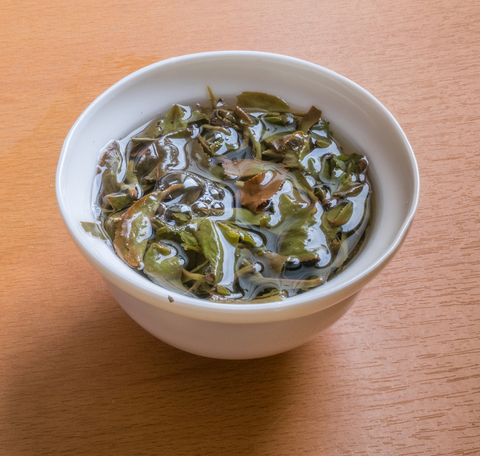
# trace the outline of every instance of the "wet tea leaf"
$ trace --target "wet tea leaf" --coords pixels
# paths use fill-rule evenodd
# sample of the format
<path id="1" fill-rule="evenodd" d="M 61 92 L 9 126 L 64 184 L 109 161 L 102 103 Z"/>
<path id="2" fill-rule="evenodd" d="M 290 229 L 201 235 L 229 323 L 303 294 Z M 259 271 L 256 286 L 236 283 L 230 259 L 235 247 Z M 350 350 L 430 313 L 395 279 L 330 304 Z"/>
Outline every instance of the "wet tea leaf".
<path id="1" fill-rule="evenodd" d="M 86 233 L 90 234 L 94 237 L 96 237 L 107 242 L 108 238 L 106 235 L 105 231 L 101 225 L 101 224 L 90 222 L 80 222 L 82 227 Z"/>
<path id="2" fill-rule="evenodd" d="M 224 223 L 218 222 L 217 225 L 221 230 L 226 238 L 232 245 L 237 246 L 239 242 L 249 245 L 253 247 L 261 247 L 263 244 L 261 237 L 254 233 L 248 231 L 231 223 Z"/>
<path id="3" fill-rule="evenodd" d="M 117 227 L 115 235 L 114 244 L 115 250 L 118 256 L 124 260 L 129 266 L 140 269 L 143 265 L 143 257 L 146 248 L 147 242 L 152 235 L 152 227 L 150 221 L 162 201 L 174 188 L 167 189 L 169 190 L 151 193 L 137 201 L 128 209 L 124 213 L 120 222 Z"/>
<path id="4" fill-rule="evenodd" d="M 269 214 L 261 213 L 257 214 L 246 208 L 234 208 L 233 211 L 233 215 L 230 219 L 231 222 L 240 225 L 260 226 L 263 219 L 265 224 L 270 218 Z"/>
<path id="5" fill-rule="evenodd" d="M 240 178 L 253 176 L 267 171 L 280 172 L 284 172 L 285 168 L 283 166 L 261 160 L 253 159 L 245 159 L 233 161 L 223 157 L 220 160 L 226 175 L 232 178 Z"/>
<path id="6" fill-rule="evenodd" d="M 302 120 L 299 125 L 299 130 L 304 131 L 302 132 L 308 133 L 310 129 L 313 125 L 318 123 L 321 118 L 322 112 L 319 110 L 314 106 L 313 105 L 310 109 L 302 119 Z"/>
<path id="7" fill-rule="evenodd" d="M 213 93 L 212 89 L 207 84 L 207 89 L 209 96 L 212 108 L 216 108 L 217 106 L 217 100 Z"/>
<path id="8" fill-rule="evenodd" d="M 135 200 L 131 193 L 127 191 L 121 191 L 116 193 L 112 194 L 106 196 L 108 203 L 117 211 L 121 210 L 126 207 L 131 205 Z"/>
<path id="9" fill-rule="evenodd" d="M 309 137 L 305 132 L 296 131 L 298 132 L 287 135 L 270 142 L 270 147 L 276 152 L 285 156 L 283 162 L 285 166 L 295 168 L 301 167 L 300 162 L 310 151 Z"/>
<path id="10" fill-rule="evenodd" d="M 248 125 L 254 124 L 253 123 L 253 121 L 251 117 L 244 111 L 239 107 L 237 106 L 234 111 L 234 114 L 239 121 L 243 122 Z"/>
<path id="11" fill-rule="evenodd" d="M 328 211 L 326 216 L 328 221 L 332 227 L 336 227 L 341 226 L 347 223 L 350 219 L 353 213 L 353 205 L 352 201 L 347 203 L 343 203 L 338 205 L 329 211 Z"/>
<path id="12" fill-rule="evenodd" d="M 210 220 L 205 218 L 196 220 L 197 229 L 194 234 L 202 249 L 203 254 L 210 264 L 214 278 L 214 284 L 224 286 L 230 289 L 233 283 L 235 270 L 234 269 L 235 247 L 230 244 L 216 224 Z"/>
<path id="13" fill-rule="evenodd" d="M 253 212 L 259 213 L 263 210 L 262 205 L 270 199 L 280 188 L 284 180 L 287 173 L 286 169 L 280 169 L 273 171 L 265 171 L 246 181 L 240 189 L 240 196 L 241 204 L 249 209 Z"/>
<path id="14" fill-rule="evenodd" d="M 107 232 L 109 239 L 113 241 L 115 237 L 115 235 L 116 229 L 126 209 L 123 210 L 118 212 L 115 212 L 111 214 L 105 219 L 104 224 L 105 231 Z"/>
<path id="15" fill-rule="evenodd" d="M 167 288 L 173 289 L 180 292 L 185 293 L 186 289 L 183 285 L 182 278 L 183 265 L 177 251 L 173 246 L 163 243 L 153 243 L 146 252 L 144 259 L 144 271 L 154 283 Z"/>
<path id="16" fill-rule="evenodd" d="M 120 190 L 120 186 L 123 180 L 126 169 L 125 163 L 122 152 L 120 150 L 120 146 L 117 141 L 113 141 L 108 144 L 103 154 L 99 164 L 98 173 L 102 175 L 102 195 L 105 196 L 109 194 L 115 193 Z"/>
<path id="17" fill-rule="evenodd" d="M 239 107 L 244 108 L 256 108 L 268 111 L 289 112 L 289 106 L 287 102 L 279 97 L 265 93 L 259 92 L 244 92 L 237 96 L 237 103 Z"/>
<path id="18" fill-rule="evenodd" d="M 188 123 L 185 112 L 179 105 L 175 104 L 165 117 L 160 123 L 161 131 L 163 135 L 176 132 L 180 130 L 185 129 Z"/>

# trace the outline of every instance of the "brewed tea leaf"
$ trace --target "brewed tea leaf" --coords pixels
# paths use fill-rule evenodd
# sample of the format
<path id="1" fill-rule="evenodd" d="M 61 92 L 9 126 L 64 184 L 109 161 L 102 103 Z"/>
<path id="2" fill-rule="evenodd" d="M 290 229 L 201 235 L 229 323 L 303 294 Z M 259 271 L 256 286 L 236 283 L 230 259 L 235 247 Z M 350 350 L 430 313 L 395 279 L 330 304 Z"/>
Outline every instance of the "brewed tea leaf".
<path id="1" fill-rule="evenodd" d="M 107 242 L 108 238 L 103 228 L 100 223 L 86 222 L 80 222 L 82 227 L 86 233 L 90 234 L 94 237 L 96 237 Z"/>
<path id="2" fill-rule="evenodd" d="M 133 268 L 141 268 L 143 265 L 143 256 L 149 239 L 152 235 L 151 219 L 162 201 L 169 193 L 175 189 L 173 186 L 166 190 L 154 192 L 147 195 L 134 203 L 123 215 L 121 221 L 118 225 L 115 234 L 114 245 L 117 255 Z"/>
<path id="3" fill-rule="evenodd" d="M 299 130 L 304 131 L 302 132 L 308 133 L 310 129 L 313 125 L 318 123 L 321 118 L 322 112 L 319 110 L 314 106 L 313 105 L 310 109 L 302 119 L 302 120 L 299 125 Z"/>
<path id="4" fill-rule="evenodd" d="M 97 173 L 102 175 L 102 186 L 101 191 L 103 196 L 114 193 L 120 190 L 120 186 L 123 180 L 126 169 L 125 162 L 122 152 L 120 150 L 120 144 L 116 141 L 111 141 L 106 147 L 100 161 Z"/>
<path id="5" fill-rule="evenodd" d="M 126 209 L 124 209 L 124 210 L 110 214 L 105 220 L 104 223 L 104 227 L 107 234 L 110 240 L 114 241 L 116 229 Z"/>
<path id="6" fill-rule="evenodd" d="M 167 288 L 173 288 L 174 290 L 185 294 L 186 290 L 183 284 L 182 279 L 183 266 L 182 261 L 178 254 L 177 250 L 171 245 L 163 243 L 153 243 L 146 252 L 144 259 L 144 271 L 154 283 Z"/>
<path id="7" fill-rule="evenodd" d="M 214 108 L 214 110 L 217 106 L 217 101 L 215 96 L 214 95 L 212 90 L 209 85 L 207 85 L 207 89 L 209 96 L 212 108 Z"/>
<path id="8" fill-rule="evenodd" d="M 233 161 L 223 157 L 219 160 L 224 169 L 226 175 L 233 178 L 240 178 L 252 176 L 268 171 L 278 171 L 282 172 L 286 169 L 282 165 L 278 165 L 270 162 L 254 159 L 245 159 Z"/>
<path id="9" fill-rule="evenodd" d="M 259 213 L 263 211 L 262 205 L 268 201 L 275 193 L 277 193 L 285 179 L 287 172 L 285 168 L 272 171 L 265 171 L 246 181 L 242 187 L 240 187 L 240 196 L 241 204 L 249 209 L 253 212 Z"/>
<path id="10" fill-rule="evenodd" d="M 132 196 L 131 192 L 122 190 L 122 191 L 112 194 L 106 196 L 108 203 L 117 211 L 121 210 L 126 207 L 131 205 L 136 199 Z"/>
<path id="11" fill-rule="evenodd" d="M 281 98 L 276 96 L 261 92 L 244 92 L 237 96 L 237 105 L 242 108 L 256 108 L 267 111 L 288 112 L 290 108 L 287 102 Z"/>
<path id="12" fill-rule="evenodd" d="M 180 130 L 185 129 L 188 124 L 186 116 L 186 112 L 176 103 L 160 123 L 162 134 L 165 135 L 171 133 L 177 132 Z"/>
<path id="13" fill-rule="evenodd" d="M 205 218 L 196 220 L 197 228 L 194 234 L 198 241 L 202 249 L 203 254 L 210 264 L 214 278 L 214 284 L 224 286 L 230 289 L 232 286 L 234 278 L 234 257 L 235 247 L 230 244 L 215 223 L 210 220 Z"/>
<path id="14" fill-rule="evenodd" d="M 332 227 L 336 227 L 341 226 L 347 223 L 350 219 L 353 213 L 353 205 L 352 201 L 347 203 L 343 203 L 338 205 L 329 211 L 327 212 L 326 216 L 328 221 Z"/>

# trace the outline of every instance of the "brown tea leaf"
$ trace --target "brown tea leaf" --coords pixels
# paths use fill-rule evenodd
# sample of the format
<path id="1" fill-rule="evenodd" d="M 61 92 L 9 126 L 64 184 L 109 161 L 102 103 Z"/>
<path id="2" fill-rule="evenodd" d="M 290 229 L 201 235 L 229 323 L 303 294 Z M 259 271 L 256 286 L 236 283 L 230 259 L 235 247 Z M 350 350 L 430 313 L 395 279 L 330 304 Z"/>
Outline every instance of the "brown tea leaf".
<path id="1" fill-rule="evenodd" d="M 262 212 L 262 205 L 270 199 L 273 195 L 277 193 L 284 181 L 287 173 L 287 170 L 283 168 L 272 171 L 265 171 L 246 181 L 240 190 L 241 200 L 241 204 L 249 209 L 253 212 L 259 213 Z"/>
<path id="2" fill-rule="evenodd" d="M 151 220 L 160 204 L 169 193 L 183 186 L 180 183 L 179 185 L 173 185 L 166 190 L 154 192 L 147 195 L 134 203 L 131 207 L 126 210 L 117 226 L 115 235 L 114 244 L 115 250 L 118 256 L 130 266 L 137 268 L 143 266 L 143 258 L 148 240 L 152 234 Z"/>
<path id="3" fill-rule="evenodd" d="M 249 115 L 239 107 L 237 106 L 234 111 L 234 114 L 236 118 L 250 125 L 254 123 L 253 122 Z"/>

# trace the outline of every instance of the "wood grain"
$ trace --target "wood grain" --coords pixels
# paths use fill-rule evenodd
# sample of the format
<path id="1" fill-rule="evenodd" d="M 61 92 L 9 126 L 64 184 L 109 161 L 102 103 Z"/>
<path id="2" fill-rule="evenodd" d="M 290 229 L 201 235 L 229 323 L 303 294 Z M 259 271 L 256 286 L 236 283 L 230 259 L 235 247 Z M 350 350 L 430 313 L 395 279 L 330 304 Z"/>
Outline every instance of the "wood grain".
<path id="1" fill-rule="evenodd" d="M 135 0 L 31 1 L 4 0 L 0 6 L 0 107 L 0 167 L 3 177 L 0 227 L 0 455 L 350 455 L 480 455 L 480 212 L 480 107 L 480 7 L 475 0 L 381 2 L 300 0 L 289 2 L 243 0 L 242 4 L 209 0 L 140 2 Z M 183 353 L 153 338 L 127 317 L 112 298 L 98 274 L 79 256 L 64 227 L 55 202 L 54 177 L 61 145 L 71 125 L 92 100 L 120 78 L 148 64 L 176 55 L 224 49 L 250 49 L 282 53 L 319 63 L 359 83 L 382 101 L 402 125 L 417 155 L 423 183 L 419 211 L 407 242 L 385 272 L 366 288 L 357 304 L 339 323 L 302 348 L 272 358 L 242 362 L 210 360 Z"/>

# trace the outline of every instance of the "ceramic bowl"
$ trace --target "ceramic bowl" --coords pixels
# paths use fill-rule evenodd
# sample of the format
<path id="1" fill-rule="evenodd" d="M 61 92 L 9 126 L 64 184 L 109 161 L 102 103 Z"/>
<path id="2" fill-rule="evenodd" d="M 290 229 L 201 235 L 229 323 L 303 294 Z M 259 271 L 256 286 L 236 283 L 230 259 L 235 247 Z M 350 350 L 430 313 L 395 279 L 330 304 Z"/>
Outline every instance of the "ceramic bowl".
<path id="1" fill-rule="evenodd" d="M 323 67 L 295 58 L 274 54 L 244 51 L 226 51 L 189 55 L 158 62 L 127 76 L 99 96 L 83 113 L 72 127 L 63 145 L 56 176 L 56 188 L 58 204 L 66 226 L 76 246 L 87 260 L 104 278 L 108 287 L 122 308 L 140 325 L 155 336 L 169 344 L 195 354 L 216 358 L 241 359 L 262 357 L 286 351 L 303 344 L 337 321 L 353 304 L 361 289 L 383 269 L 399 249 L 406 236 L 416 211 L 419 194 L 419 174 L 414 154 L 404 133 L 392 115 L 377 99 L 353 82 Z M 373 220 L 361 252 L 345 271 L 321 287 L 280 302 L 261 304 L 220 304 L 184 296 L 159 287 L 125 265 L 106 244 L 84 232 L 79 221 L 94 221 L 91 207 L 93 182 L 101 148 L 109 141 L 126 135 L 175 103 L 207 102 L 206 84 L 211 86 L 217 96 L 230 97 L 244 91 L 260 91 L 274 94 L 287 100 L 293 108 L 306 110 L 312 105 L 319 107 L 342 145 L 366 155 L 370 163 L 370 178 L 374 192 L 373 205 Z"/>

